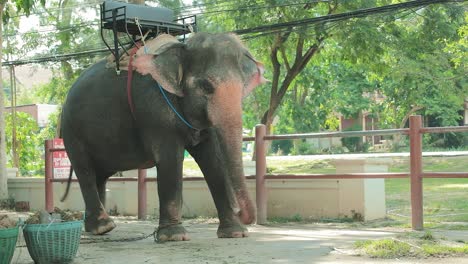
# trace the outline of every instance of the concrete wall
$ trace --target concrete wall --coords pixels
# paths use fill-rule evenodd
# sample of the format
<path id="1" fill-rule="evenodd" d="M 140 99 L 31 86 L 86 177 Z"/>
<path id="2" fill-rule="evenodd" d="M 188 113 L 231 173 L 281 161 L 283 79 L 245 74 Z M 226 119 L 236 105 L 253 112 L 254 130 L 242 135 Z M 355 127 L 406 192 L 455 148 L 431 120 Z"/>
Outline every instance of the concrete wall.
<path id="1" fill-rule="evenodd" d="M 360 213 L 365 220 L 385 217 L 385 197 L 383 180 L 322 180 L 305 179 L 301 180 L 267 180 L 268 198 L 267 217 L 291 217 L 298 214 L 305 219 L 310 218 L 315 219 L 322 218 L 353 217 L 353 213 Z M 183 216 L 216 216 L 215 207 L 206 183 L 206 181 L 185 181 L 183 191 Z M 45 208 L 44 178 L 24 178 L 8 178 L 9 193 L 18 201 L 29 201 L 31 210 L 39 210 Z M 137 181 L 130 182 L 108 182 L 107 209 L 117 209 L 119 213 L 126 215 L 137 215 Z M 73 183 L 67 200 L 63 204 L 59 201 L 66 188 L 66 183 L 54 183 L 54 205 L 62 209 L 84 210 L 84 206 L 79 188 L 78 183 Z M 157 183 L 149 181 L 148 186 L 147 209 L 148 215 L 157 216 L 159 211 L 159 204 L 157 194 Z M 247 180 L 247 184 L 252 200 L 255 201 L 255 180 Z M 357 163 L 364 165 L 364 160 Z"/>

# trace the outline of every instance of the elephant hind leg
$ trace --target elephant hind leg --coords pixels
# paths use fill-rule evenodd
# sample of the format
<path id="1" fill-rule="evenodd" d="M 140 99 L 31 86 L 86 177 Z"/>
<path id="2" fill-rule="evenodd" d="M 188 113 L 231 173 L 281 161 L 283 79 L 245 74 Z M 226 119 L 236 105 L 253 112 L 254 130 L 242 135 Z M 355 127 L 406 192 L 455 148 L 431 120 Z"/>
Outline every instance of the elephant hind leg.
<path id="1" fill-rule="evenodd" d="M 78 179 L 85 204 L 86 209 L 85 214 L 85 231 L 98 235 L 104 234 L 114 229 L 115 228 L 115 224 L 106 212 L 100 198 L 100 192 L 105 191 L 105 183 L 98 186 L 96 170 L 90 157 L 84 147 L 76 141 L 71 141 L 75 144 L 66 146 L 69 157 Z"/>
<path id="2" fill-rule="evenodd" d="M 93 168 L 89 166 L 75 169 L 79 181 L 86 207 L 85 222 L 85 231 L 90 232 L 96 235 L 102 235 L 114 229 L 115 225 L 114 223 L 107 213 L 103 205 L 105 201 L 105 181 L 96 181 L 96 174 Z"/>
<path id="3" fill-rule="evenodd" d="M 111 172 L 103 173 L 99 172 L 97 175 L 96 180 L 97 189 L 100 201 L 104 208 L 106 207 L 106 185 L 109 177 L 115 174 L 117 172 Z"/>

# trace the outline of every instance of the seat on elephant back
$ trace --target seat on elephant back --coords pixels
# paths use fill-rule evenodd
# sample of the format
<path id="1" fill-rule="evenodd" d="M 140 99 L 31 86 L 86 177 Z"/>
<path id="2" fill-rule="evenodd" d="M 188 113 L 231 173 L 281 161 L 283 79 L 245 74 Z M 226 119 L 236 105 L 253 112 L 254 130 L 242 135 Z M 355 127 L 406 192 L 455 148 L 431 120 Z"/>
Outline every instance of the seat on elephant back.
<path id="1" fill-rule="evenodd" d="M 147 54 L 156 54 L 159 49 L 165 45 L 172 43 L 176 43 L 179 42 L 176 37 L 168 34 L 161 34 L 156 37 L 152 39 L 145 41 L 140 41 L 136 43 L 137 45 L 132 48 L 128 54 L 122 50 L 121 55 L 119 59 L 119 69 L 122 70 L 128 71 L 130 62 L 130 56 L 138 57 Z M 109 68 L 117 68 L 116 62 L 114 54 L 111 54 L 106 58 L 107 62 L 106 67 Z"/>

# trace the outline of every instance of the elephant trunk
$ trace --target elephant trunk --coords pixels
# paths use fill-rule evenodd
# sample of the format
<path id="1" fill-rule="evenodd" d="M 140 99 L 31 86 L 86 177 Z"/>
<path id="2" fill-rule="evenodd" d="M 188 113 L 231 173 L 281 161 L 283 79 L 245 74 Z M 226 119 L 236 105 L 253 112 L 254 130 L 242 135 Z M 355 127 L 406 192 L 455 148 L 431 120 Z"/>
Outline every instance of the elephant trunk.
<path id="1" fill-rule="evenodd" d="M 228 158 L 226 172 L 226 189 L 228 193 L 229 202 L 232 209 L 236 213 L 243 224 L 252 224 L 255 220 L 256 210 L 248 194 L 243 167 L 242 154 L 242 125 L 239 129 L 220 129 L 221 135 L 225 143 L 223 149 Z"/>
<path id="2" fill-rule="evenodd" d="M 244 174 L 242 156 L 242 96 L 241 89 L 235 85 L 235 81 L 230 83 L 224 83 L 223 87 L 215 92 L 209 113 L 214 126 L 218 128 L 219 134 L 222 144 L 222 149 L 226 159 L 226 190 L 228 194 L 230 206 L 239 217 L 242 223 L 249 224 L 255 221 L 256 210 L 248 194 Z"/>

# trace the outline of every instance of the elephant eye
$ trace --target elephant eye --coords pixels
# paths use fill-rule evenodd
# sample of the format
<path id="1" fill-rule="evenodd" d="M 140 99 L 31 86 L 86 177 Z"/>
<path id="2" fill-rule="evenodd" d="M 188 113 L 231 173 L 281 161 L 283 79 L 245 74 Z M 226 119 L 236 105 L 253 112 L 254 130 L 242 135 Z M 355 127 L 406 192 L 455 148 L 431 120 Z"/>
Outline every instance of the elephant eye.
<path id="1" fill-rule="evenodd" d="M 198 79 L 197 82 L 197 86 L 201 89 L 207 94 L 213 94 L 215 91 L 215 89 L 213 85 L 209 80 L 205 79 Z"/>

